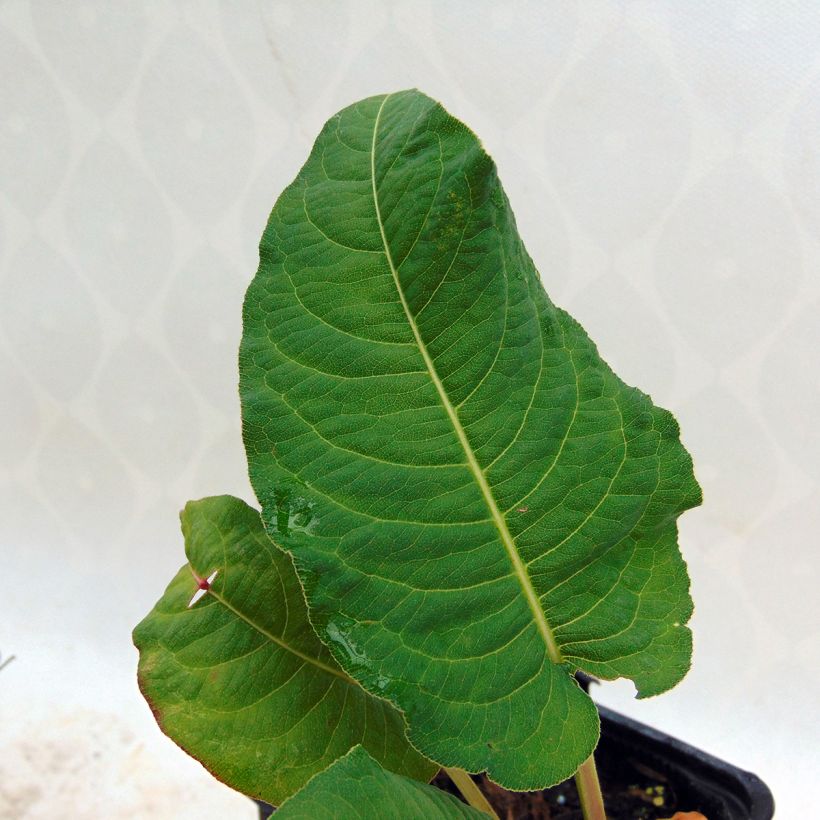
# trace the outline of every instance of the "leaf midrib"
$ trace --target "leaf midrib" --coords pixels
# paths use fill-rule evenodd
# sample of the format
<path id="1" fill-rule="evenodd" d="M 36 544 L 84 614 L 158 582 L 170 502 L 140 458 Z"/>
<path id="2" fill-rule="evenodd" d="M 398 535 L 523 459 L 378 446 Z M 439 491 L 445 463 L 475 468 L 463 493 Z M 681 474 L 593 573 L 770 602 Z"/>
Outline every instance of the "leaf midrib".
<path id="1" fill-rule="evenodd" d="M 340 669 L 336 669 L 309 655 L 295 648 L 282 639 L 274 635 L 229 602 L 211 587 L 208 592 L 215 600 L 268 640 L 297 657 L 325 672 L 335 675 L 347 683 L 356 686 L 360 685 Z"/>
<path id="2" fill-rule="evenodd" d="M 521 586 L 537 627 L 545 643 L 548 655 L 555 664 L 563 663 L 563 658 L 532 583 L 525 565 L 521 558 L 505 520 L 495 500 L 485 475 L 478 462 L 456 412 L 446 392 L 408 305 L 388 243 L 381 215 L 376 184 L 376 171 L 375 164 L 377 135 L 382 111 L 392 95 L 388 94 L 383 99 L 377 112 L 374 124 L 370 155 L 372 192 L 376 217 L 385 254 L 404 312 L 431 379 L 462 447 L 470 470 L 478 486 L 513 567 L 516 576 Z"/>

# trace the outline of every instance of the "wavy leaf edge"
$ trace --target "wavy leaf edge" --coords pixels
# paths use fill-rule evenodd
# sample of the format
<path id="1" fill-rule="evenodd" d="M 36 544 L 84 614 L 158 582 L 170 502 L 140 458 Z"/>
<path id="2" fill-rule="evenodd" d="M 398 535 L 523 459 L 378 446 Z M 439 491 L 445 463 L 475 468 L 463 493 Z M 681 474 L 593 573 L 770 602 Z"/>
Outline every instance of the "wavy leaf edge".
<path id="1" fill-rule="evenodd" d="M 305 592 L 311 621 L 341 667 L 359 680 L 366 689 L 389 700 L 406 713 L 409 723 L 408 737 L 415 746 L 446 766 L 457 766 L 472 772 L 487 770 L 492 779 L 513 790 L 527 790 L 546 786 L 570 776 L 596 746 L 598 734 L 598 716 L 593 704 L 570 677 L 579 668 L 605 680 L 631 676 L 616 668 L 611 660 L 596 661 L 574 655 L 572 651 L 564 653 L 555 638 L 549 620 L 531 581 L 505 517 L 509 510 L 502 513 L 460 421 L 457 408 L 449 396 L 418 328 L 399 278 L 399 271 L 409 254 L 398 265 L 394 260 L 380 208 L 376 150 L 383 112 L 390 99 L 408 95 L 429 105 L 428 118 L 437 114 L 447 120 L 446 125 L 470 137 L 479 155 L 476 161 L 486 163 L 501 201 L 497 208 L 507 211 L 514 240 L 520 241 L 509 204 L 495 175 L 495 166 L 471 130 L 450 116 L 440 105 L 414 90 L 365 99 L 340 112 L 328 121 L 307 161 L 295 180 L 281 195 L 273 211 L 260 247 L 260 267 L 248 291 L 243 312 L 244 328 L 240 359 L 240 394 L 242 398 L 243 430 L 248 457 L 252 483 L 262 506 L 264 522 L 272 539 L 290 553 Z M 321 573 L 329 567 L 324 557 L 308 546 L 306 537 L 282 530 L 281 506 L 273 496 L 278 489 L 254 462 L 259 447 L 255 437 L 258 431 L 253 402 L 264 403 L 263 388 L 269 386 L 266 375 L 261 381 L 252 382 L 250 373 L 258 366 L 254 360 L 257 355 L 261 357 L 259 344 L 249 341 L 258 328 L 252 326 L 260 318 L 253 302 L 263 285 L 259 282 L 272 262 L 273 246 L 267 239 L 273 230 L 277 211 L 297 187 L 309 185 L 308 174 L 313 171 L 320 142 L 335 127 L 338 131 L 340 117 L 364 105 L 373 104 L 375 100 L 380 100 L 372 129 L 370 157 L 370 180 L 374 210 L 383 250 L 350 248 L 358 252 L 383 253 L 407 320 L 428 373 L 464 451 L 468 465 L 490 512 L 500 538 L 515 571 L 535 622 L 542 637 L 551 663 L 565 670 L 570 680 L 564 697 L 574 698 L 578 722 L 586 724 L 587 741 L 575 749 L 575 760 L 553 764 L 549 776 L 517 773 L 508 765 L 501 766 L 484 750 L 483 754 L 468 753 L 431 741 L 429 734 L 420 731 L 418 725 L 420 714 L 409 697 L 393 697 L 382 682 L 384 675 L 362 667 L 359 656 L 363 656 L 352 636 L 352 630 L 360 627 L 364 620 L 346 622 L 334 608 L 333 597 L 322 585 Z M 691 659 L 691 634 L 686 626 L 692 611 L 685 565 L 677 547 L 677 527 L 674 520 L 685 510 L 700 503 L 701 494 L 691 470 L 691 460 L 680 444 L 677 424 L 670 413 L 652 404 L 650 398 L 634 388 L 627 387 L 598 355 L 597 349 L 575 320 L 548 300 L 532 263 L 521 245 L 520 251 L 525 259 L 523 276 L 534 273 L 536 281 L 527 280 L 527 290 L 537 314 L 539 298 L 553 312 L 552 319 L 564 335 L 565 328 L 587 345 L 586 354 L 597 361 L 598 375 L 613 382 L 637 404 L 644 403 L 659 426 L 657 430 L 659 441 L 675 447 L 685 479 L 678 493 L 678 499 L 662 524 L 647 532 L 656 534 L 658 542 L 664 537 L 672 543 L 667 556 L 683 576 L 676 579 L 678 601 L 675 619 L 666 632 L 655 634 L 650 643 L 657 638 L 673 646 L 681 657 L 665 671 L 666 677 L 649 667 L 645 669 L 636 668 L 632 677 L 636 681 L 643 674 L 654 682 L 638 688 L 638 697 L 646 697 L 661 693 L 677 683 L 688 670 Z M 300 492 L 314 489 L 306 482 L 299 483 L 299 478 L 285 476 L 279 487 L 292 478 Z M 306 218 L 321 232 L 322 228 L 311 220 L 304 194 Z M 261 323 L 268 331 L 273 317 L 268 315 Z M 390 687 L 402 680 L 388 675 Z M 347 247 L 325 233 L 328 242 Z M 624 428 L 624 461 L 628 449 Z M 575 417 L 564 433 L 568 437 Z M 656 651 L 666 651 L 660 644 Z M 328 184 L 334 179 L 328 174 Z M 420 241 L 417 235 L 413 247 Z M 536 288 L 534 296 L 530 285 Z M 609 497 L 605 493 L 602 502 Z"/>

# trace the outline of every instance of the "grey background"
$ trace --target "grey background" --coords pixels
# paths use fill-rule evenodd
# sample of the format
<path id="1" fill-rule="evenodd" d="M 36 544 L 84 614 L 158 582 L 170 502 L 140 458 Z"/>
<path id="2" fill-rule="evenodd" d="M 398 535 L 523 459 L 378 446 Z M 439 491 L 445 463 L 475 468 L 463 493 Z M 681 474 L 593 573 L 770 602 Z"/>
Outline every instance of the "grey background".
<path id="1" fill-rule="evenodd" d="M 682 518 L 681 541 L 693 578 L 695 650 L 692 672 L 675 691 L 639 704 L 627 682 L 602 687 L 599 699 L 761 774 L 774 788 L 783 818 L 805 816 L 814 764 L 819 671 L 817 542 L 820 529 L 820 322 L 820 7 L 812 0 L 649 2 L 319 2 L 72 2 L 7 0 L 0 7 L 0 652 L 18 657 L 0 673 L 0 817 L 45 819 L 58 806 L 72 818 L 252 818 L 253 810 L 162 737 L 136 691 L 130 629 L 152 604 L 183 559 L 176 512 L 187 498 L 229 491 L 251 500 L 239 434 L 235 360 L 242 294 L 255 268 L 257 240 L 274 199 L 295 174 L 323 121 L 343 105 L 368 94 L 418 85 L 472 125 L 496 159 L 527 245 L 553 298 L 580 319 L 617 371 L 677 414 L 705 491 L 706 505 Z"/>

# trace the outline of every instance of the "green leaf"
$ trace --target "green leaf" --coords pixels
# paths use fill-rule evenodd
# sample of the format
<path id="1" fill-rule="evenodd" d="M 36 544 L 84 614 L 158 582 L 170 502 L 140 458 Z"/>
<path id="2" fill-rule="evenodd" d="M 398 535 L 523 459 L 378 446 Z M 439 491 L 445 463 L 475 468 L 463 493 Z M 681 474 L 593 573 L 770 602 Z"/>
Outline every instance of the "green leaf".
<path id="1" fill-rule="evenodd" d="M 701 499 L 674 417 L 615 376 L 578 323 L 550 302 L 523 245 L 492 161 L 472 132 L 420 92 L 410 91 L 363 100 L 334 116 L 323 129 L 306 164 L 276 204 L 261 242 L 259 270 L 246 295 L 239 387 L 250 475 L 270 535 L 293 555 L 318 633 L 348 673 L 405 710 L 413 745 L 444 765 L 488 772 L 493 779 L 514 790 L 543 787 L 571 775 L 598 742 L 597 710 L 571 677 L 576 668 L 606 678 L 629 677 L 643 696 L 665 691 L 685 675 L 691 656 L 689 579 L 677 546 L 676 517 Z"/>
<path id="2" fill-rule="evenodd" d="M 402 818 L 406 820 L 448 820 L 452 818 L 470 818 L 474 820 L 487 820 L 487 815 L 461 802 L 451 795 L 429 785 L 425 785 L 384 770 L 362 747 L 357 746 L 322 772 L 316 775 L 302 790 L 287 801 L 276 813 L 277 820 L 344 820 L 383 818 Z"/>
<path id="3" fill-rule="evenodd" d="M 403 718 L 390 704 L 369 694 L 342 672 L 309 624 L 301 588 L 288 556 L 277 549 L 266 535 L 258 513 L 238 498 L 219 496 L 188 503 L 181 515 L 188 565 L 181 569 L 151 613 L 134 630 L 134 641 L 140 652 L 138 682 L 163 731 L 223 782 L 249 795 L 277 805 L 353 746 L 360 743 L 389 769 L 428 781 L 439 768 L 422 757 L 407 743 Z M 199 579 L 216 573 L 209 591 L 189 609 Z"/>

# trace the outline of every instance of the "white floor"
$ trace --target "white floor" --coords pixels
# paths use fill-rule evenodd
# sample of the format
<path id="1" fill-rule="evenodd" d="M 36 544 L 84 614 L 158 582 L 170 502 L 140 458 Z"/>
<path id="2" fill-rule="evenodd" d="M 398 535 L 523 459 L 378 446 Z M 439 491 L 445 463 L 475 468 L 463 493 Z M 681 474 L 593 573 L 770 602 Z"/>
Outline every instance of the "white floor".
<path id="1" fill-rule="evenodd" d="M 273 200 L 299 168 L 324 118 L 366 94 L 415 85 L 435 96 L 472 125 L 495 157 L 527 245 L 553 298 L 579 318 L 618 372 L 676 412 L 705 490 L 705 505 L 683 517 L 681 540 L 694 583 L 696 648 L 692 672 L 674 692 L 638 703 L 625 683 L 605 686 L 599 699 L 759 774 L 773 787 L 782 820 L 811 816 L 806 788 L 816 781 L 820 663 L 818 652 L 818 533 L 820 529 L 820 276 L 820 7 L 811 0 L 652 2 L 337 2 L 310 0 L 255 6 L 213 0 L 119 4 L 0 1 L 0 529 L 0 653 L 17 657 L 0 672 L 0 817 L 4 820 L 127 818 L 253 818 L 253 806 L 218 783 L 162 736 L 136 689 L 130 633 L 183 560 L 176 513 L 187 498 L 230 491 L 250 499 L 239 436 L 234 363 L 242 295 L 255 267 L 255 246 Z"/>

